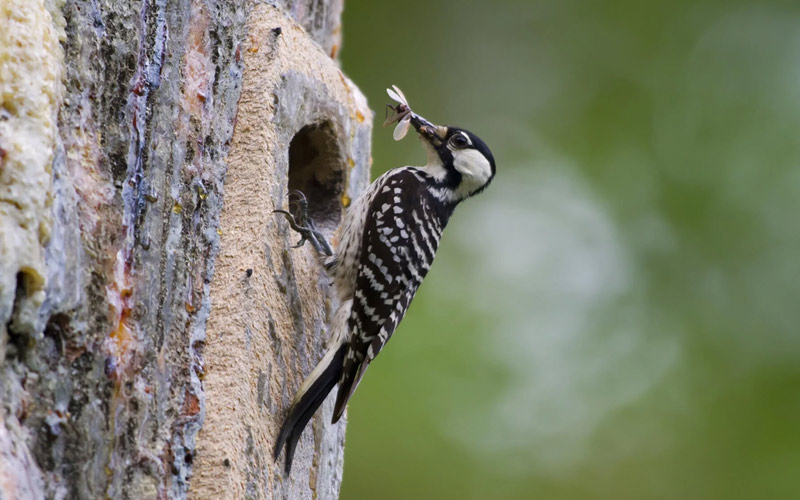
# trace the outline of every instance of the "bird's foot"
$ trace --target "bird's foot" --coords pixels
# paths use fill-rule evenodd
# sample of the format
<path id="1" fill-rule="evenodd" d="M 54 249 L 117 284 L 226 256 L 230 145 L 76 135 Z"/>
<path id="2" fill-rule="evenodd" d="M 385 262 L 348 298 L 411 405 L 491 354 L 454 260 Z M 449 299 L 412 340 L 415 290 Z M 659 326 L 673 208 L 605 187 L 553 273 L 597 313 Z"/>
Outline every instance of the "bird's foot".
<path id="1" fill-rule="evenodd" d="M 303 246 L 306 241 L 310 242 L 317 252 L 330 257 L 333 253 L 330 246 L 325 237 L 315 226 L 313 220 L 308 217 L 308 203 L 304 194 L 298 190 L 294 190 L 289 193 L 289 208 L 292 212 L 281 210 L 275 210 L 272 212 L 282 214 L 287 220 L 291 228 L 300 234 L 301 238 L 293 248 L 297 248 Z"/>

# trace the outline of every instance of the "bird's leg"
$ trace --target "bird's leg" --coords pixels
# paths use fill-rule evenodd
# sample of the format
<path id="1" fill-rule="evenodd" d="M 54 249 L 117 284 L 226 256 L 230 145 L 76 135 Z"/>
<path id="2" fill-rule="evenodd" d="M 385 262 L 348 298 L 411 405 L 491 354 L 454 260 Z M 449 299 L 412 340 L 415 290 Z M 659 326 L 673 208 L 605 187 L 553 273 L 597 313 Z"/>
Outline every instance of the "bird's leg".
<path id="1" fill-rule="evenodd" d="M 281 210 L 274 210 L 273 213 L 279 213 L 285 216 L 291 228 L 300 234 L 301 238 L 293 248 L 301 247 L 308 240 L 318 253 L 330 256 L 333 254 L 330 246 L 325 237 L 315 226 L 313 220 L 308 217 L 308 203 L 306 197 L 299 190 L 294 190 L 289 193 L 289 207 L 292 212 Z"/>

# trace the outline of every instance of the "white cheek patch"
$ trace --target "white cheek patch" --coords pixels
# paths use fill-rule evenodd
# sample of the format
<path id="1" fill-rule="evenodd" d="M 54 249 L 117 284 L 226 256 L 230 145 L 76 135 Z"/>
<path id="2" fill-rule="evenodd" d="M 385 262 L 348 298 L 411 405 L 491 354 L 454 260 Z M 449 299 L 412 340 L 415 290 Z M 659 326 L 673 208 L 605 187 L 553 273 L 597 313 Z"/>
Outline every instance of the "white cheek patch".
<path id="1" fill-rule="evenodd" d="M 485 156 L 475 149 L 466 149 L 453 152 L 453 167 L 463 175 L 462 183 L 473 189 L 483 186 L 491 177 L 491 165 Z"/>

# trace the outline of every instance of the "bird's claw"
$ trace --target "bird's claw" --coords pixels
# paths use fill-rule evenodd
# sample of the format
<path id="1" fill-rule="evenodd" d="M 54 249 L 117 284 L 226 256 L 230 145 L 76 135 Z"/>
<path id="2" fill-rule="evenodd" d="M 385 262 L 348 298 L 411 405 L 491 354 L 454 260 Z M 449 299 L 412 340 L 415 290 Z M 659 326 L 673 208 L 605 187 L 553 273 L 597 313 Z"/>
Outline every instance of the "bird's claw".
<path id="1" fill-rule="evenodd" d="M 281 214 L 286 218 L 292 230 L 300 234 L 302 238 L 291 248 L 298 248 L 303 246 L 306 241 L 310 242 L 317 252 L 330 257 L 333 253 L 325 237 L 315 226 L 313 222 L 308 216 L 307 211 L 308 203 L 304 193 L 294 190 L 289 193 L 289 208 L 296 207 L 292 213 L 284 210 L 277 209 L 272 212 Z"/>
<path id="2" fill-rule="evenodd" d="M 298 207 L 293 211 L 296 213 L 302 218 L 302 223 L 307 217 L 307 212 L 308 204 L 307 200 L 305 196 L 301 191 L 297 190 L 293 190 L 288 193 L 288 197 L 290 210 L 292 206 Z"/>

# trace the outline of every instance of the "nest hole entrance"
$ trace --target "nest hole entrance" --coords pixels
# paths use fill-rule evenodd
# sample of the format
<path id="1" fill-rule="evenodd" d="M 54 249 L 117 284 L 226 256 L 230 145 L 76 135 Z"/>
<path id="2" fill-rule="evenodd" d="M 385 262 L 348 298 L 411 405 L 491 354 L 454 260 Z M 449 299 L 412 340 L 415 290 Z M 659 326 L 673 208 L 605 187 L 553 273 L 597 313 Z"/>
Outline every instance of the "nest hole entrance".
<path id="1" fill-rule="evenodd" d="M 342 215 L 341 200 L 344 188 L 344 160 L 332 122 L 326 122 L 304 126 L 291 140 L 289 148 L 289 162 L 288 185 L 289 191 L 300 190 L 308 199 L 308 214 L 318 228 L 332 233 L 338 226 Z"/>

